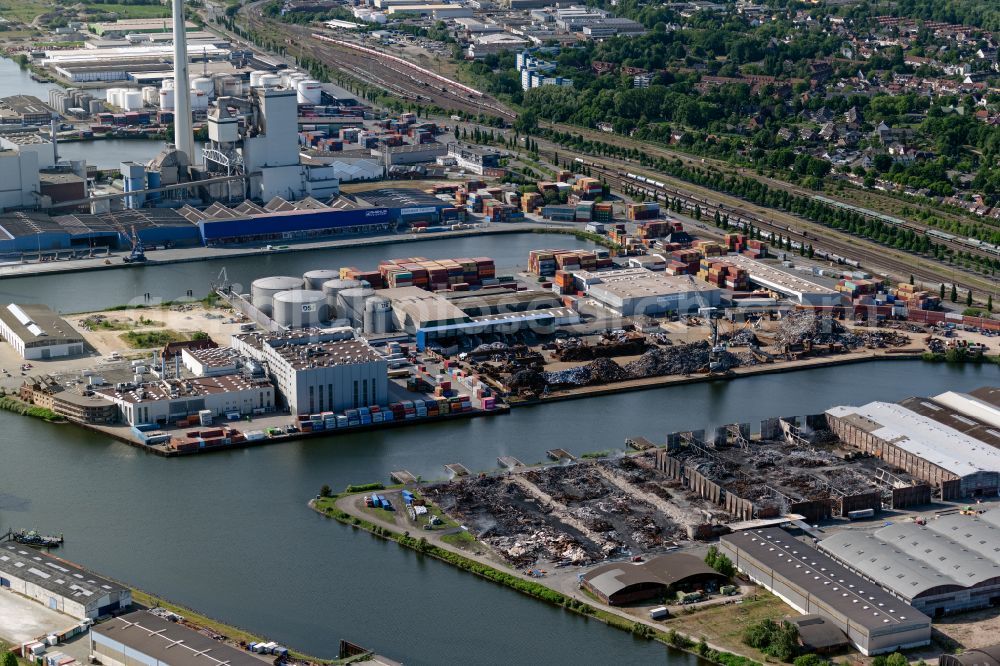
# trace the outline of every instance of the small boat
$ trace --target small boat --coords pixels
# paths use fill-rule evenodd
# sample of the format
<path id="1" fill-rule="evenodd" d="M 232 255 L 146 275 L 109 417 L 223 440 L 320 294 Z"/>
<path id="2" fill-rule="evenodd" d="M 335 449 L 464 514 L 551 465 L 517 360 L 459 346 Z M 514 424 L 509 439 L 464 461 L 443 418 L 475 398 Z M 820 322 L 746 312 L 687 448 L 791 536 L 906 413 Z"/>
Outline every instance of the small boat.
<path id="1" fill-rule="evenodd" d="M 10 532 L 10 538 L 17 543 L 28 546 L 39 548 L 52 548 L 57 547 L 63 543 L 64 539 L 62 535 L 54 536 L 42 535 L 33 530 L 28 531 L 22 530 Z"/>

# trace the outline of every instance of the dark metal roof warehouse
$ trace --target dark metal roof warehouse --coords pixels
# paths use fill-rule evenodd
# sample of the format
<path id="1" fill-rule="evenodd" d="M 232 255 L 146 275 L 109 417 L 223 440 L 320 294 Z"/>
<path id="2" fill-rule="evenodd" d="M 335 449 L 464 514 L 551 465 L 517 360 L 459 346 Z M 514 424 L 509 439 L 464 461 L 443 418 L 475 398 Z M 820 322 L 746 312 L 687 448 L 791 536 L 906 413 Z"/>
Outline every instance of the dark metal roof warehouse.
<path id="1" fill-rule="evenodd" d="M 583 586 L 610 605 L 619 605 L 662 596 L 672 590 L 688 590 L 725 584 L 728 579 L 712 569 L 699 558 L 685 553 L 670 553 L 654 557 L 644 563 L 617 562 L 599 566 L 584 575 L 582 581 Z"/>

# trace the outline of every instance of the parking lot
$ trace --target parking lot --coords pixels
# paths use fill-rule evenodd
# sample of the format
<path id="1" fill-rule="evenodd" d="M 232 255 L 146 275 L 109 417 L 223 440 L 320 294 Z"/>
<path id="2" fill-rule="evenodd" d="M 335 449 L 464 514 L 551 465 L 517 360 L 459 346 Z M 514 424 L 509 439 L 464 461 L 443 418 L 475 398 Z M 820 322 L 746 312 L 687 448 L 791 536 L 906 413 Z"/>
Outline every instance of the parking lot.
<path id="1" fill-rule="evenodd" d="M 50 609 L 36 602 L 5 589 L 0 591 L 0 638 L 10 643 L 22 643 L 55 632 L 61 632 L 78 624 L 78 620 L 69 616 Z"/>

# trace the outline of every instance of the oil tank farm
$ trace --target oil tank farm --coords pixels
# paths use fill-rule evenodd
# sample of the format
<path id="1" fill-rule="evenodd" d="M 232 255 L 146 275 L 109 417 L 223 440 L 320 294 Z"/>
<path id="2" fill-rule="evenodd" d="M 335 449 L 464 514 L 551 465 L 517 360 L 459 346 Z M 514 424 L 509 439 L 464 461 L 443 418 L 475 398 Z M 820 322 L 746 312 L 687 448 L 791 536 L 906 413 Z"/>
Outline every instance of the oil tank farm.
<path id="1" fill-rule="evenodd" d="M 339 278 L 339 270 L 317 269 L 306 272 L 303 276 L 306 288 L 311 290 L 322 291 L 324 283 Z"/>
<path id="2" fill-rule="evenodd" d="M 278 325 L 288 328 L 314 327 L 330 319 L 325 295 L 322 291 L 299 289 L 275 293 L 272 299 L 272 317 Z"/>
<path id="3" fill-rule="evenodd" d="M 287 291 L 299 290 L 303 288 L 303 279 L 289 276 L 274 276 L 257 279 L 251 284 L 251 304 L 266 316 L 273 316 L 273 299 L 276 294 Z"/>
<path id="4" fill-rule="evenodd" d="M 360 288 L 347 289 L 340 292 L 337 297 L 337 311 L 343 318 L 350 319 L 354 325 L 363 325 L 364 317 L 364 307 L 365 301 L 375 296 L 375 290 L 369 287 L 358 287 Z"/>
<path id="5" fill-rule="evenodd" d="M 329 280 L 322 285 L 322 290 L 326 296 L 327 304 L 332 316 L 336 315 L 346 317 L 346 313 L 341 310 L 338 301 L 338 297 L 341 292 L 352 289 L 357 289 L 364 286 L 362 282 L 358 280 L 337 278 Z"/>

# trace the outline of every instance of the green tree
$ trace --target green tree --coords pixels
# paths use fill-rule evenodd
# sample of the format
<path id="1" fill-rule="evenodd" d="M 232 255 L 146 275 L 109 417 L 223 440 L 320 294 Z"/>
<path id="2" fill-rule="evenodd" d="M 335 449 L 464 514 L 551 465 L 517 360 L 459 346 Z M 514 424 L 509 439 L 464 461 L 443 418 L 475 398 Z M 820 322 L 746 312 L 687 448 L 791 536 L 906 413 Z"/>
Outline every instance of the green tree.
<path id="1" fill-rule="evenodd" d="M 914 285 L 914 278 L 913 274 L 910 274 L 909 277 L 909 283 L 910 285 Z"/>
<path id="2" fill-rule="evenodd" d="M 886 666 L 908 666 L 909 663 L 907 658 L 902 654 L 898 652 L 894 652 L 886 658 Z"/>
<path id="3" fill-rule="evenodd" d="M 810 260 L 814 257 L 814 249 L 811 243 L 810 243 L 807 248 L 807 255 Z"/>
<path id="4" fill-rule="evenodd" d="M 793 662 L 793 666 L 822 666 L 828 663 L 816 654 L 805 654 L 795 658 Z"/>
<path id="5" fill-rule="evenodd" d="M 990 295 L 988 295 L 987 305 L 986 307 L 988 312 L 992 313 L 993 307 L 993 298 L 991 293 Z"/>
<path id="6" fill-rule="evenodd" d="M 327 484 L 325 484 L 321 487 L 319 495 L 324 498 L 331 497 L 333 495 L 332 488 Z"/>
<path id="7" fill-rule="evenodd" d="M 951 286 L 950 300 L 954 303 L 958 301 L 958 294 L 956 285 L 953 283 Z"/>
<path id="8" fill-rule="evenodd" d="M 967 306 L 971 306 L 973 302 L 973 296 L 970 288 L 967 292 L 966 300 L 966 304 Z"/>
<path id="9" fill-rule="evenodd" d="M 209 334 L 203 331 L 196 331 L 191 335 L 191 340 L 196 341 L 201 341 L 210 340 Z"/>
<path id="10" fill-rule="evenodd" d="M 5 652 L 3 659 L 3 666 L 18 666 L 18 661 L 14 653 L 10 652 Z"/>
<path id="11" fill-rule="evenodd" d="M 945 298 L 945 286 L 943 282 L 940 286 L 939 293 L 939 298 L 943 301 Z"/>

